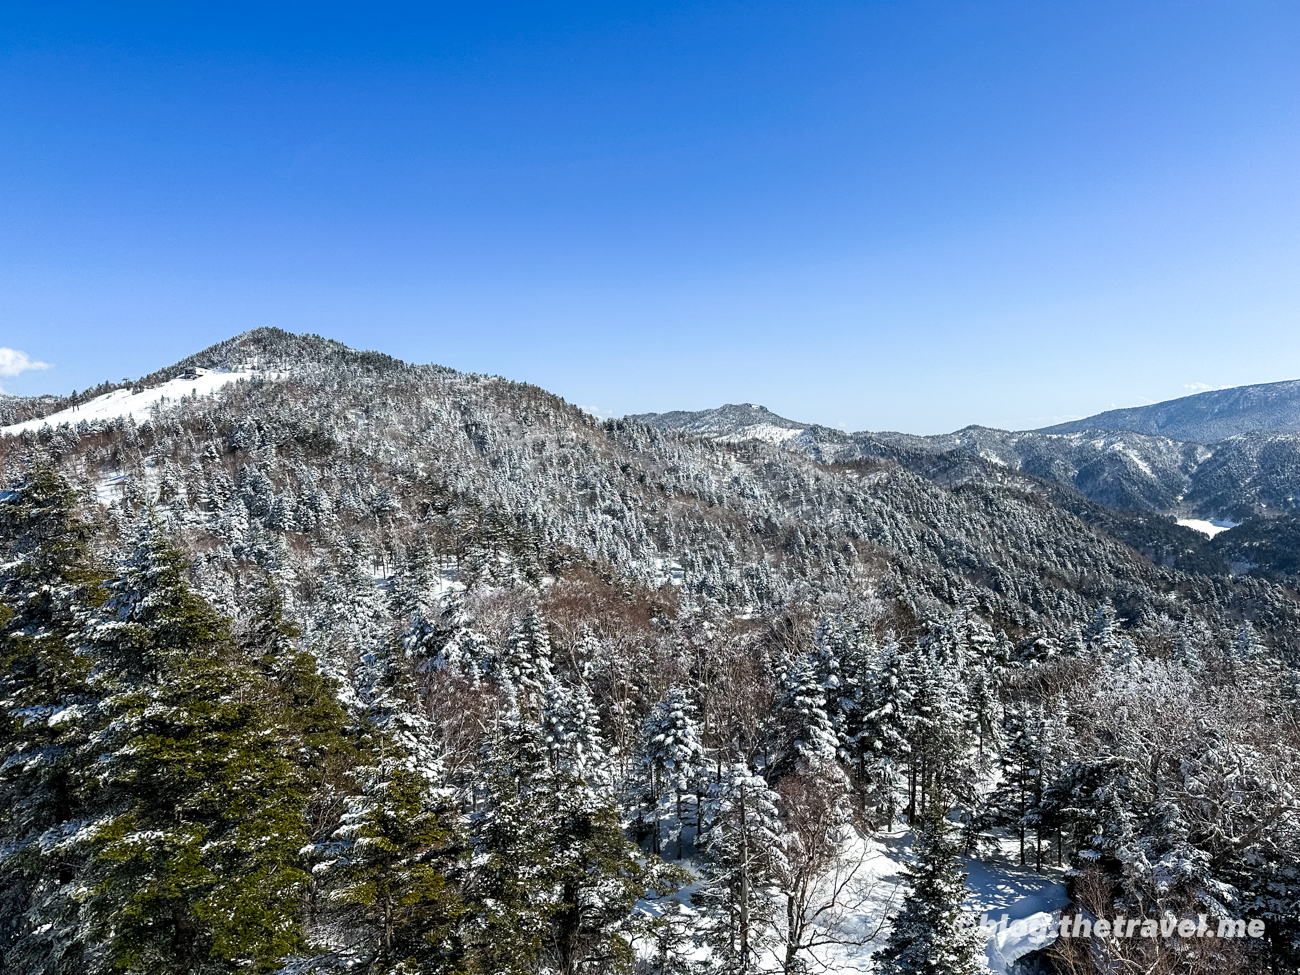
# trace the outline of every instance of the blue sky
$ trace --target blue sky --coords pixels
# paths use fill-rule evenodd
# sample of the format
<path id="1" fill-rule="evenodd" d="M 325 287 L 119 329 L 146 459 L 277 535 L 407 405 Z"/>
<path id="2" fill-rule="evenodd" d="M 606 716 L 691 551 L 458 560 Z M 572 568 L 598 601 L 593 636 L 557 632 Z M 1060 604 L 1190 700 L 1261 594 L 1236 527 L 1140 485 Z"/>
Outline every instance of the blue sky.
<path id="1" fill-rule="evenodd" d="M 1288 2 L 860 2 L 852 3 L 281 5 L 5 4 L 0 13 L 0 343 L 51 369 L 29 369 L 0 351 L 0 384 L 11 393 L 61 391 L 148 372 L 246 328 L 270 324 L 404 357 L 533 382 L 606 415 L 756 401 L 788 416 L 856 429 L 950 430 L 972 422 L 1018 428 L 1184 394 L 1194 388 L 1300 378 L 1300 6 Z"/>

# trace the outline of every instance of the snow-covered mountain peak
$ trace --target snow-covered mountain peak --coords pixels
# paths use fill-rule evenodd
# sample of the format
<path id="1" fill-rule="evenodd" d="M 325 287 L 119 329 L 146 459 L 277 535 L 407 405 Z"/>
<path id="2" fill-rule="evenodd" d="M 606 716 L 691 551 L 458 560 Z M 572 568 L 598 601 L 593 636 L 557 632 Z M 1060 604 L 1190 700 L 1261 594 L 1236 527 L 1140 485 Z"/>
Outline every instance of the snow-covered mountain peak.
<path id="1" fill-rule="evenodd" d="M 775 442 L 781 442 L 796 437 L 805 431 L 808 425 L 782 417 L 759 404 L 745 403 L 741 404 L 726 404 L 717 408 L 699 411 L 674 411 L 666 413 L 631 415 L 627 419 L 639 421 L 663 430 L 676 430 L 692 434 L 730 442 L 753 439 Z"/>

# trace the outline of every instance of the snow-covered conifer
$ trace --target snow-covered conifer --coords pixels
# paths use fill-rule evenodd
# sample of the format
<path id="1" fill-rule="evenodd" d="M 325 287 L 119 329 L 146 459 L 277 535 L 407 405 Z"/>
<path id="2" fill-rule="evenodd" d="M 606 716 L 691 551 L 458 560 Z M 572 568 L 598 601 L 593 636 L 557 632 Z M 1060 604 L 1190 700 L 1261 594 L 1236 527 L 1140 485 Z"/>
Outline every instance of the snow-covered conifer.
<path id="1" fill-rule="evenodd" d="M 884 975 L 974 975 L 987 970 L 983 956 L 981 937 L 964 915 L 962 904 L 970 893 L 958 865 L 958 849 L 949 832 L 941 801 L 934 801 L 916 831 L 915 861 L 906 866 L 908 890 L 901 909 L 896 916 L 887 942 L 875 956 L 877 970 Z"/>

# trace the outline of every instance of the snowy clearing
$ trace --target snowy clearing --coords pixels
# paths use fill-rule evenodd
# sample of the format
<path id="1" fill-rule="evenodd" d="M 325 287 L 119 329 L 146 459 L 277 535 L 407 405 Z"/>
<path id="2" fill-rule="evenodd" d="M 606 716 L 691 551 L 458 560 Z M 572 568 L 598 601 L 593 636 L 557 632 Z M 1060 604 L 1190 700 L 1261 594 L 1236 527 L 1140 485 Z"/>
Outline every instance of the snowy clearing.
<path id="1" fill-rule="evenodd" d="M 804 433 L 803 428 L 787 428 L 768 423 L 760 423 L 741 428 L 733 433 L 720 435 L 716 438 L 723 442 L 733 442 L 737 443 L 749 440 L 759 440 L 771 443 L 780 443 L 796 437 Z"/>
<path id="2" fill-rule="evenodd" d="M 1018 865 L 1013 842 L 1004 839 L 1000 850 L 987 858 L 962 860 L 961 868 L 971 893 L 964 906 L 975 917 L 987 913 L 992 924 L 1006 920 L 986 943 L 985 965 L 993 973 L 1008 973 L 1016 961 L 1030 953 L 1047 947 L 1054 939 L 1042 934 L 1069 904 L 1062 868 L 1048 867 L 1040 874 Z M 913 857 L 914 833 L 908 830 L 856 838 L 845 852 L 845 862 L 857 862 L 866 893 L 855 916 L 846 919 L 840 932 L 850 942 L 875 930 L 876 937 L 861 944 L 826 945 L 807 954 L 810 970 L 826 975 L 854 975 L 874 971 L 873 954 L 888 940 L 889 918 L 899 910 L 907 890 L 905 866 Z M 641 912 L 658 918 L 671 901 L 680 905 L 688 924 L 699 923 L 700 917 L 690 898 L 701 886 L 694 882 L 663 901 L 643 900 L 637 906 Z M 770 946 L 761 959 L 758 971 L 775 972 L 782 970 L 778 951 Z M 699 878 L 703 863 L 690 854 L 677 863 Z M 638 955 L 649 958 L 653 948 L 647 941 L 637 944 Z M 691 956 L 696 963 L 708 959 L 709 951 L 701 946 Z"/>
<path id="3" fill-rule="evenodd" d="M 988 940 L 986 950 L 988 967 L 995 972 L 1007 972 L 1015 961 L 1029 953 L 1043 948 L 1050 942 L 1034 934 L 1042 931 L 1070 902 L 1059 870 L 1042 874 L 1005 862 L 973 859 L 966 861 L 967 882 L 972 892 L 966 906 L 977 914 L 988 913 L 991 921 L 996 922 L 1006 915 L 1008 925 Z M 1013 927 L 1017 921 L 1026 922 L 1021 926 Z"/>
<path id="4" fill-rule="evenodd" d="M 149 419 L 155 407 L 162 407 L 188 397 L 207 397 L 233 381 L 253 378 L 277 378 L 278 374 L 261 373 L 252 371 L 232 372 L 196 369 L 191 377 L 179 377 L 161 385 L 133 393 L 128 389 L 118 389 L 102 395 L 83 404 L 40 418 L 0 428 L 0 436 L 12 436 L 46 426 L 55 427 L 63 424 L 92 423 L 130 416 L 138 423 Z"/>
<path id="5" fill-rule="evenodd" d="M 1236 527 L 1241 523 L 1223 519 L 1204 520 L 1196 519 L 1178 519 L 1177 524 L 1202 533 L 1212 538 L 1219 533 Z"/>

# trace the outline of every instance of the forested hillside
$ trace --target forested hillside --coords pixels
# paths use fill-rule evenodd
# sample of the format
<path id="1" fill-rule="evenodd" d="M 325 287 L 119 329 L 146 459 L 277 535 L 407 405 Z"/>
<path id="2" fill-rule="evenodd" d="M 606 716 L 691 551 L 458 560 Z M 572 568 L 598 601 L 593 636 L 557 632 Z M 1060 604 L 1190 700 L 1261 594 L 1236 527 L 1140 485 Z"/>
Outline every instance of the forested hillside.
<path id="1" fill-rule="evenodd" d="M 158 398 L 148 417 L 75 418 L 115 386 L 60 400 L 7 402 L 6 424 L 54 415 L 71 421 L 0 437 L 4 755 L 0 770 L 0 950 L 4 972 L 797 972 L 827 970 L 982 971 L 984 947 L 958 925 L 962 861 L 1007 849 L 1028 869 L 1069 868 L 1071 895 L 1094 914 L 1263 919 L 1268 936 L 1214 947 L 1178 936 L 1041 952 L 1036 963 L 1068 971 L 1295 971 L 1300 963 L 1300 603 L 1287 575 L 1231 574 L 1219 545 L 1148 512 L 1112 508 L 1077 488 L 973 451 L 816 452 L 787 434 L 737 440 L 660 428 L 633 418 L 603 422 L 535 387 L 396 360 L 313 337 L 258 329 L 122 388 L 136 396 L 233 371 L 211 394 Z M 905 891 L 881 901 L 863 864 L 870 843 L 906 832 L 917 839 Z M 1248 483 L 1250 471 L 1223 463 L 1223 479 Z"/>
<path id="2" fill-rule="evenodd" d="M 1294 517 L 1300 495 L 1300 432 L 1245 432 L 1214 443 L 1179 442 L 1162 436 L 1070 426 L 1068 430 L 1015 432 L 972 426 L 951 434 L 924 436 L 887 432 L 849 433 L 791 421 L 751 404 L 701 411 L 642 415 L 632 418 L 664 431 L 683 431 L 735 444 L 753 441 L 780 443 L 827 464 L 866 459 L 890 460 L 941 485 L 1013 486 L 1049 495 L 1055 502 L 1160 563 L 1201 572 L 1250 574 L 1295 585 L 1295 566 L 1300 553 L 1291 543 L 1243 554 L 1238 539 L 1256 529 L 1212 539 L 1186 526 L 1189 519 L 1218 522 L 1222 528 L 1248 524 L 1269 535 L 1276 520 Z M 1226 423 L 1230 418 L 1225 406 L 1219 417 Z"/>

